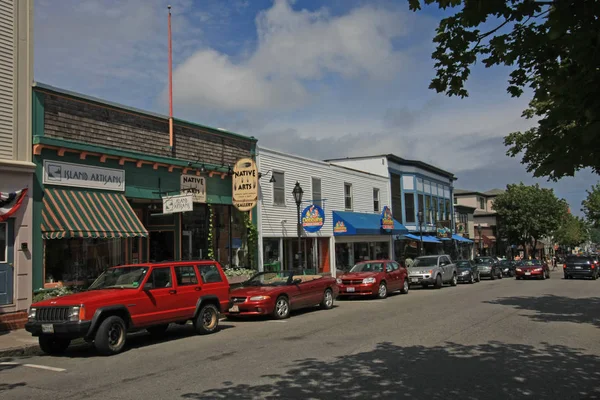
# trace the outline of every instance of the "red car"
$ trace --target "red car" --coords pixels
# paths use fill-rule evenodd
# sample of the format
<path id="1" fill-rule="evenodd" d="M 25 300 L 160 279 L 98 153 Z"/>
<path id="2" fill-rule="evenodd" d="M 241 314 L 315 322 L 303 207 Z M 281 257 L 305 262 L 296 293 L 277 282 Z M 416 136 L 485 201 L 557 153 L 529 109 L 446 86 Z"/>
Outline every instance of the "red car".
<path id="1" fill-rule="evenodd" d="M 517 280 L 521 279 L 532 278 L 542 279 L 542 280 L 550 278 L 550 272 L 549 267 L 546 263 L 535 259 L 530 260 L 524 260 L 517 262 L 515 269 L 515 275 Z"/>
<path id="2" fill-rule="evenodd" d="M 399 290 L 403 295 L 409 292 L 409 286 L 407 270 L 394 261 L 386 260 L 363 261 L 355 265 L 349 272 L 342 275 L 338 278 L 338 282 L 340 289 L 340 296 L 372 296 L 383 299 L 387 297 L 387 294 Z"/>
<path id="3" fill-rule="evenodd" d="M 283 319 L 289 317 L 290 311 L 319 305 L 324 309 L 331 309 L 335 298 L 338 296 L 339 290 L 335 278 L 321 275 L 304 275 L 299 272 L 283 271 L 281 272 L 262 272 L 255 275 L 245 282 L 241 283 L 239 287 L 232 286 L 231 293 L 231 306 L 228 311 L 228 316 L 239 316 L 270 315 L 277 319 Z"/>
<path id="4" fill-rule="evenodd" d="M 119 353 L 125 345 L 127 333 L 145 329 L 152 335 L 160 335 L 166 331 L 170 323 L 184 324 L 189 320 L 193 321 L 196 331 L 202 335 L 218 331 L 219 313 L 229 309 L 229 283 L 218 262 L 212 261 L 185 261 L 164 263 L 128 265 L 110 268 L 99 276 L 87 291 L 53 298 L 32 304 L 25 329 L 33 335 L 39 337 L 39 345 L 45 353 L 53 354 L 65 352 L 72 339 L 82 338 L 93 343 L 100 354 L 107 355 Z"/>

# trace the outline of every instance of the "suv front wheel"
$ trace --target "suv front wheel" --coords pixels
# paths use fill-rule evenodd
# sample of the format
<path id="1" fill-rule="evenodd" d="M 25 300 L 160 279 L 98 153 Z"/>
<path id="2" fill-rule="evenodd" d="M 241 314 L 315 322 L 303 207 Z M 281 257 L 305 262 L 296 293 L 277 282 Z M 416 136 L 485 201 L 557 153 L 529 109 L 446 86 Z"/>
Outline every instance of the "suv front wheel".
<path id="1" fill-rule="evenodd" d="M 39 345 L 42 351 L 47 354 L 51 355 L 60 354 L 64 353 L 70 344 L 71 340 L 63 338 L 59 338 L 49 335 L 43 335 L 38 338 Z"/>
<path id="2" fill-rule="evenodd" d="M 214 304 L 207 304 L 202 306 L 197 315 L 194 321 L 194 325 L 196 330 L 199 334 L 209 334 L 214 332 L 218 329 L 219 319 L 219 312 Z"/>
<path id="3" fill-rule="evenodd" d="M 121 317 L 117 316 L 109 316 L 101 323 L 96 333 L 94 343 L 98 352 L 103 355 L 113 355 L 121 352 L 125 344 L 127 331 L 125 323 Z"/>

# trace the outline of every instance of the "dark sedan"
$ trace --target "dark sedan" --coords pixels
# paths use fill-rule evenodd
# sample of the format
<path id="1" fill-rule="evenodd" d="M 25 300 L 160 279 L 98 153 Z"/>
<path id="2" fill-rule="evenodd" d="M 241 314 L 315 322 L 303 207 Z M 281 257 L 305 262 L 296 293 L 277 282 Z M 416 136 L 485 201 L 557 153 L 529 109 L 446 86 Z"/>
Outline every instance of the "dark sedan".
<path id="1" fill-rule="evenodd" d="M 471 283 L 479 282 L 481 278 L 480 279 L 480 274 L 478 269 L 476 265 L 470 260 L 460 260 L 455 262 L 457 267 L 458 275 L 458 282 Z"/>
<path id="2" fill-rule="evenodd" d="M 499 265 L 496 259 L 492 257 L 488 256 L 483 256 L 479 257 L 475 257 L 473 261 L 476 265 L 481 277 L 488 277 L 492 280 L 495 280 L 497 278 L 502 279 L 502 273 L 499 267 Z"/>
<path id="3" fill-rule="evenodd" d="M 588 277 L 594 280 L 598 278 L 599 271 L 598 268 L 599 266 L 596 260 L 592 256 L 578 255 L 568 255 L 563 266 L 564 278 L 569 279 L 576 277 Z"/>
<path id="4" fill-rule="evenodd" d="M 515 275 L 515 264 L 517 264 L 513 261 L 507 260 L 502 260 L 499 262 L 499 266 L 502 272 L 503 276 L 507 276 L 512 277 Z"/>

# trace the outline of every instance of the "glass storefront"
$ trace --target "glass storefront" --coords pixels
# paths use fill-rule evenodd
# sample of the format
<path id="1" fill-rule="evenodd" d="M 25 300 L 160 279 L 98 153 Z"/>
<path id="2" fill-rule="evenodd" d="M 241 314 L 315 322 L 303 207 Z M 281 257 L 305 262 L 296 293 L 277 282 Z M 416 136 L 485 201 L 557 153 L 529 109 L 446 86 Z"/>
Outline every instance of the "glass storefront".
<path id="1" fill-rule="evenodd" d="M 389 259 L 389 241 L 384 242 L 367 242 L 345 243 L 335 243 L 335 249 L 336 267 L 339 272 L 344 271 L 348 271 L 357 263 L 361 261 L 379 259 Z"/>

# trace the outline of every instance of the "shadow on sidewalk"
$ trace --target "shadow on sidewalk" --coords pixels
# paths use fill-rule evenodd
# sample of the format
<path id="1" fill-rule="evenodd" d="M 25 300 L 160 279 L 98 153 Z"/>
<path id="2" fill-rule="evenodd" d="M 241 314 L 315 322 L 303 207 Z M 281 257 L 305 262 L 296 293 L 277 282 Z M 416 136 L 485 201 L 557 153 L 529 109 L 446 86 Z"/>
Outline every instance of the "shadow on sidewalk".
<path id="1" fill-rule="evenodd" d="M 487 344 L 467 346 L 453 343 L 435 347 L 414 346 L 402 347 L 383 342 L 377 345 L 375 350 L 339 357 L 331 361 L 323 361 L 311 358 L 293 361 L 284 373 L 262 376 L 268 383 L 235 384 L 227 381 L 221 383 L 221 387 L 196 393 L 190 392 L 180 395 L 185 399 L 346 399 L 494 399 L 524 398 L 531 399 L 600 399 L 600 358 L 582 353 L 576 349 L 542 343 L 539 349 L 531 346 L 493 342 Z"/>

